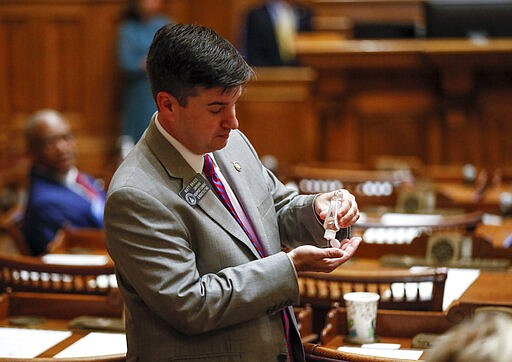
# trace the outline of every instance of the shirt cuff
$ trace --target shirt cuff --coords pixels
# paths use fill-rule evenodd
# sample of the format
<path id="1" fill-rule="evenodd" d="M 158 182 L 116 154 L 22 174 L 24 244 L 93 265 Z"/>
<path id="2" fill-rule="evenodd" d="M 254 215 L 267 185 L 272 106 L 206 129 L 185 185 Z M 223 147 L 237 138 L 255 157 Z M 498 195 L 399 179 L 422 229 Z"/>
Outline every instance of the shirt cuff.
<path id="1" fill-rule="evenodd" d="M 319 224 L 323 227 L 323 225 L 324 221 L 320 219 L 319 215 L 316 213 L 315 206 L 315 202 L 317 198 L 320 194 L 316 194 L 313 199 L 312 206 L 312 210 L 315 217 Z"/>
<path id="2" fill-rule="evenodd" d="M 286 253 L 286 254 L 290 261 L 290 263 L 294 272 L 296 279 L 298 279 L 298 274 L 296 270 L 293 262 L 291 258 L 290 258 L 288 253 Z"/>

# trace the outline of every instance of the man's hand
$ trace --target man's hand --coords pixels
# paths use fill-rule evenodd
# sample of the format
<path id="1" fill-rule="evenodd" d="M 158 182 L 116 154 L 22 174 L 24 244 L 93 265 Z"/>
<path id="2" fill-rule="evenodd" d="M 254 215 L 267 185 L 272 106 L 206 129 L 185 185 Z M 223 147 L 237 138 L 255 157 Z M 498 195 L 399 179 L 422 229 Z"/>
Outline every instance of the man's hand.
<path id="1" fill-rule="evenodd" d="M 348 191 L 344 189 L 339 190 L 342 194 L 342 199 L 341 208 L 338 214 L 338 223 L 341 228 L 348 227 L 352 225 L 358 220 L 360 216 L 357 203 L 354 196 Z M 336 191 L 331 192 L 318 194 L 316 198 L 315 197 L 314 208 L 316 213 L 321 220 L 324 220 L 328 211 L 329 207 L 330 201 L 332 197 Z"/>
<path id="2" fill-rule="evenodd" d="M 294 265 L 297 272 L 307 271 L 326 272 L 331 272 L 346 261 L 353 256 L 362 239 L 359 237 L 353 237 L 350 239 L 341 240 L 341 248 L 321 248 L 310 245 L 306 245 L 300 246 L 290 251 L 288 255 Z"/>

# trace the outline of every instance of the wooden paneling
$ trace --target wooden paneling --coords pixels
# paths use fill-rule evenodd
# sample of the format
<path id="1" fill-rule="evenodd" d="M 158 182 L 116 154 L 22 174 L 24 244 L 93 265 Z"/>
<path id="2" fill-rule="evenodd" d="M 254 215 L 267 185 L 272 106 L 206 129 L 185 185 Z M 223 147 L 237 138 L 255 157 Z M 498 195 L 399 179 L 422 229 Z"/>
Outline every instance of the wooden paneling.
<path id="1" fill-rule="evenodd" d="M 96 3 L 84 1 L 72 1 L 52 2 L 35 0 L 21 2 L 3 2 L 0 6 L 1 51 L 0 66 L 3 84 L 7 84 L 6 88 L 1 89 L 2 107 L 0 114 L 0 122 L 8 126 L 2 129 L 2 159 L 7 162 L 10 158 L 24 153 L 25 149 L 23 134 L 24 123 L 29 114 L 40 108 L 55 108 L 68 116 L 77 135 L 79 144 L 85 139 L 93 137 L 111 145 L 116 135 L 118 124 L 118 113 L 115 100 L 117 96 L 117 74 L 113 48 L 120 7 L 118 2 L 108 2 Z M 108 162 L 107 157 L 112 152 L 103 152 L 96 163 L 87 165 L 86 169 L 92 173 L 103 168 Z M 94 153 L 97 149 L 84 148 L 79 150 L 84 159 L 79 159 L 79 165 L 88 158 L 90 152 Z"/>
<path id="2" fill-rule="evenodd" d="M 311 162 L 318 158 L 320 144 L 317 118 L 313 105 L 313 85 L 316 80 L 316 72 L 309 68 L 297 67 L 295 68 L 262 68 L 256 69 L 256 78 L 249 83 L 237 105 L 237 114 L 240 124 L 239 128 L 249 137 L 260 157 L 270 155 L 275 157 L 279 163 L 279 170 L 285 173 L 288 166 L 302 162 Z"/>
<path id="3" fill-rule="evenodd" d="M 481 166 L 506 168 L 512 166 L 512 147 L 509 142 L 512 87 L 512 46 L 510 41 L 493 41 L 491 46 L 448 41 L 430 42 L 415 40 L 398 42 L 388 41 L 344 41 L 333 37 L 326 43 L 311 34 L 307 49 L 300 50 L 302 59 L 317 72 L 318 82 L 301 78 L 284 80 L 280 70 L 250 84 L 238 107 L 241 128 L 251 136 L 260 154 L 277 154 L 283 164 L 307 161 L 336 161 L 367 164 L 381 154 L 419 157 L 425 164 L 474 163 Z M 111 165 L 120 123 L 120 77 L 116 61 L 115 44 L 123 0 L 3 0 L 0 5 L 0 163 L 5 164 L 24 152 L 23 126 L 27 116 L 35 110 L 44 107 L 57 108 L 69 117 L 77 134 L 80 166 L 95 174 Z M 177 22 L 191 22 L 210 26 L 237 45 L 240 39 L 240 27 L 247 9 L 263 0 L 194 0 L 166 0 L 165 12 Z M 417 18 L 421 0 L 367 0 L 363 1 L 301 0 L 320 15 L 364 17 L 386 21 L 390 15 L 396 20 Z"/>
<path id="4" fill-rule="evenodd" d="M 423 0 L 309 0 L 307 1 L 315 16 L 346 17 L 353 21 L 370 22 L 403 22 L 405 23 L 418 21 L 423 18 L 423 13 L 422 8 Z"/>
<path id="5" fill-rule="evenodd" d="M 354 24 L 374 23 L 401 24 L 413 24 L 420 28 L 424 26 L 423 0 L 308 0 L 303 2 L 307 4 L 311 9 L 313 13 L 313 22 L 315 30 L 335 30 L 345 34 L 351 37 L 351 29 Z"/>
<path id="6" fill-rule="evenodd" d="M 79 151 L 78 166 L 98 176 L 104 176 L 104 172 L 111 169 L 120 125 L 121 85 L 115 47 L 120 16 L 125 0 L 2 0 L 0 4 L 0 121 L 3 126 L 0 130 L 0 164 L 10 163 L 12 158 L 25 152 L 23 128 L 28 115 L 40 108 L 55 108 L 69 117 L 76 134 Z M 249 7 L 261 2 L 260 0 L 229 1 L 219 0 L 165 0 L 164 5 L 165 13 L 177 22 L 202 24 L 213 28 L 238 46 L 239 40 L 239 30 L 243 16 Z"/>
<path id="7" fill-rule="evenodd" d="M 512 91 L 512 39 L 495 40 L 479 44 L 464 40 L 339 40 L 311 41 L 309 36 L 298 41 L 299 55 L 303 63 L 317 69 L 319 76 L 315 100 L 319 107 L 320 122 L 326 131 L 321 136 L 330 147 L 322 155 L 324 161 L 335 161 L 364 163 L 369 164 L 377 155 L 412 156 L 417 157 L 426 164 L 459 164 L 470 163 L 491 169 L 510 165 L 510 149 L 505 136 L 510 130 L 511 105 L 506 100 Z M 345 140 L 344 153 L 332 145 L 339 140 Z"/>

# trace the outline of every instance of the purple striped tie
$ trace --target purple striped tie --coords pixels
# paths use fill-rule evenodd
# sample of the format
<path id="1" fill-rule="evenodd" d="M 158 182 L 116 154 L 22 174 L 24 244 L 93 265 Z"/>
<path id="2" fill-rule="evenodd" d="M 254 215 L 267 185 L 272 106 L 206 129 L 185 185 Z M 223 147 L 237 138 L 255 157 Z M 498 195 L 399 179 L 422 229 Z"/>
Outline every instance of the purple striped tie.
<path id="1" fill-rule="evenodd" d="M 247 235 L 261 257 L 265 257 L 267 255 L 263 247 L 260 242 L 256 237 L 251 235 L 243 224 L 236 211 L 231 201 L 228 196 L 227 192 L 218 175 L 215 171 L 213 161 L 209 155 L 205 153 L 204 158 L 204 163 L 203 170 L 205 175 L 217 192 L 221 200 L 225 206 L 231 213 Z M 293 362 L 293 359 L 291 355 L 291 345 L 289 336 L 290 326 L 289 317 L 286 308 L 282 308 L 283 321 L 288 348 L 290 361 Z"/>

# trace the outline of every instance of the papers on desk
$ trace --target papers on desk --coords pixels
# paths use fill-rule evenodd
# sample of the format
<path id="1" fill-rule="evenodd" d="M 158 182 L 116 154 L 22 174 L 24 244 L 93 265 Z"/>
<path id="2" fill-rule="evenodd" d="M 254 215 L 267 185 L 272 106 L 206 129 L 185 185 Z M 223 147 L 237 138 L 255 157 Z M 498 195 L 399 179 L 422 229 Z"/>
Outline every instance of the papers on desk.
<path id="1" fill-rule="evenodd" d="M 339 351 L 353 353 L 370 356 L 391 358 L 400 359 L 419 360 L 424 352 L 423 350 L 397 349 L 375 348 L 349 347 L 342 346 L 337 348 Z"/>
<path id="2" fill-rule="evenodd" d="M 443 311 L 447 311 L 452 302 L 460 298 L 465 291 L 469 288 L 478 277 L 480 273 L 480 269 L 465 269 L 449 268 L 448 271 L 447 278 L 445 286 L 445 291 L 443 301 Z"/>
<path id="3" fill-rule="evenodd" d="M 49 264 L 72 265 L 104 265 L 108 263 L 108 259 L 105 255 L 85 254 L 47 254 L 42 257 L 42 262 Z"/>
<path id="4" fill-rule="evenodd" d="M 36 329 L 10 328 L 0 328 L 0 357 L 7 358 L 33 358 L 37 356 L 72 335 L 71 332 L 67 331 L 40 330 Z"/>
<path id="5" fill-rule="evenodd" d="M 478 277 L 481 271 L 477 269 L 468 269 L 448 268 L 444 294 L 443 299 L 443 310 L 447 311 L 452 302 L 460 298 L 460 297 L 471 285 Z M 418 266 L 409 268 L 412 272 L 424 270 L 429 267 Z M 430 285 L 430 292 L 432 289 L 432 283 L 426 283 Z M 421 286 L 420 288 L 420 296 L 421 294 Z"/>
<path id="6" fill-rule="evenodd" d="M 73 357 L 96 356 L 108 355 L 126 353 L 127 349 L 125 333 L 101 333 L 91 332 L 54 356 L 54 358 L 68 358 Z"/>
<path id="7" fill-rule="evenodd" d="M 411 226 L 424 225 L 422 226 L 431 225 L 436 225 L 443 219 L 442 215 L 428 214 L 418 214 L 396 213 L 386 213 L 381 216 L 381 223 L 384 225 L 407 226 Z"/>

